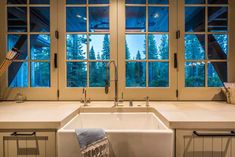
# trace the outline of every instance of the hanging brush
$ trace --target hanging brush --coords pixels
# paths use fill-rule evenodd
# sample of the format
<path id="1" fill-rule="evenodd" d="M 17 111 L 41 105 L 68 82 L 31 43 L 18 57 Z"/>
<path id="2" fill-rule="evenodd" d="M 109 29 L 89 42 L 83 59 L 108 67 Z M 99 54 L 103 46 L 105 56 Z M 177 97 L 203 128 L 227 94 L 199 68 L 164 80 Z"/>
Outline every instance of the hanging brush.
<path id="1" fill-rule="evenodd" d="M 0 78 L 7 70 L 7 69 L 12 62 L 19 56 L 19 52 L 17 48 L 12 48 L 12 50 L 7 53 L 6 56 L 6 57 L 3 62 L 0 66 Z"/>

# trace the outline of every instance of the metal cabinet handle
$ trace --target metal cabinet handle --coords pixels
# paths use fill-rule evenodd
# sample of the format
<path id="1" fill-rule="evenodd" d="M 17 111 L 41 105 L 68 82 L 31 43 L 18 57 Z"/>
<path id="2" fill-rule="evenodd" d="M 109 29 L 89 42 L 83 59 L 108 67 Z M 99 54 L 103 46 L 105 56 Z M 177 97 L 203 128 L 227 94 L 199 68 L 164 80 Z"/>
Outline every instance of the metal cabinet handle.
<path id="1" fill-rule="evenodd" d="M 231 131 L 228 133 L 200 133 L 196 131 L 193 131 L 193 134 L 199 137 L 222 137 L 235 136 L 235 131 Z"/>
<path id="2" fill-rule="evenodd" d="M 31 133 L 27 134 L 23 134 L 15 132 L 14 132 L 10 135 L 13 136 L 35 136 L 36 134 L 36 132 Z"/>

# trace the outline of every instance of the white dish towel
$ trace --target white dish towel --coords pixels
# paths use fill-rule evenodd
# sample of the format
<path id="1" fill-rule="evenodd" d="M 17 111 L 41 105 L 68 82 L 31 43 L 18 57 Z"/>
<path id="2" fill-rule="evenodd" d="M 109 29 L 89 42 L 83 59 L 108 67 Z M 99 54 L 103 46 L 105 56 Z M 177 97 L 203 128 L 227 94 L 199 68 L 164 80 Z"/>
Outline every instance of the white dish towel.
<path id="1" fill-rule="evenodd" d="M 95 128 L 83 128 L 79 129 L 75 129 L 75 130 L 80 147 L 81 151 L 82 157 L 109 157 L 109 144 L 108 139 L 104 130 L 105 129 Z"/>

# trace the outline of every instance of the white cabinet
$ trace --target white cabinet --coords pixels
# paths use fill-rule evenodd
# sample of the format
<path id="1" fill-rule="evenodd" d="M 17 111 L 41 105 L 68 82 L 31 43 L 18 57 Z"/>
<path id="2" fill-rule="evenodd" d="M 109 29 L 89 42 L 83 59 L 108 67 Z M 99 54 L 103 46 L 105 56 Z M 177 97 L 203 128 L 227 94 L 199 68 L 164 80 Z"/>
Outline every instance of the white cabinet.
<path id="1" fill-rule="evenodd" d="M 198 130 L 195 132 L 191 130 L 176 130 L 176 157 L 235 157 L 235 134 L 230 131 L 202 131 Z"/>
<path id="2" fill-rule="evenodd" d="M 54 132 L 34 132 L 28 131 L 24 132 L 20 131 L 21 132 L 16 132 L 12 131 L 14 132 L 0 132 L 0 157 L 56 157 L 56 133 Z"/>

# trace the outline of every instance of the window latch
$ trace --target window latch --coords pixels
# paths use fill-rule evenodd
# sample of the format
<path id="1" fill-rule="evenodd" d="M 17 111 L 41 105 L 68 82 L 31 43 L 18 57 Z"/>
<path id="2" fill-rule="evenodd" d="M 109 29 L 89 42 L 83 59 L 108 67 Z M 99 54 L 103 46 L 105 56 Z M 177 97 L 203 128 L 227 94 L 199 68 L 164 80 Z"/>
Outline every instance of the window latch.
<path id="1" fill-rule="evenodd" d="M 54 55 L 54 68 L 58 68 L 58 56 L 56 52 Z"/>
<path id="2" fill-rule="evenodd" d="M 179 29 L 177 32 L 176 30 L 176 39 L 180 39 L 181 35 L 181 33 Z"/>
<path id="3" fill-rule="evenodd" d="M 174 68 L 177 69 L 178 67 L 178 60 L 177 53 L 174 53 Z"/>

